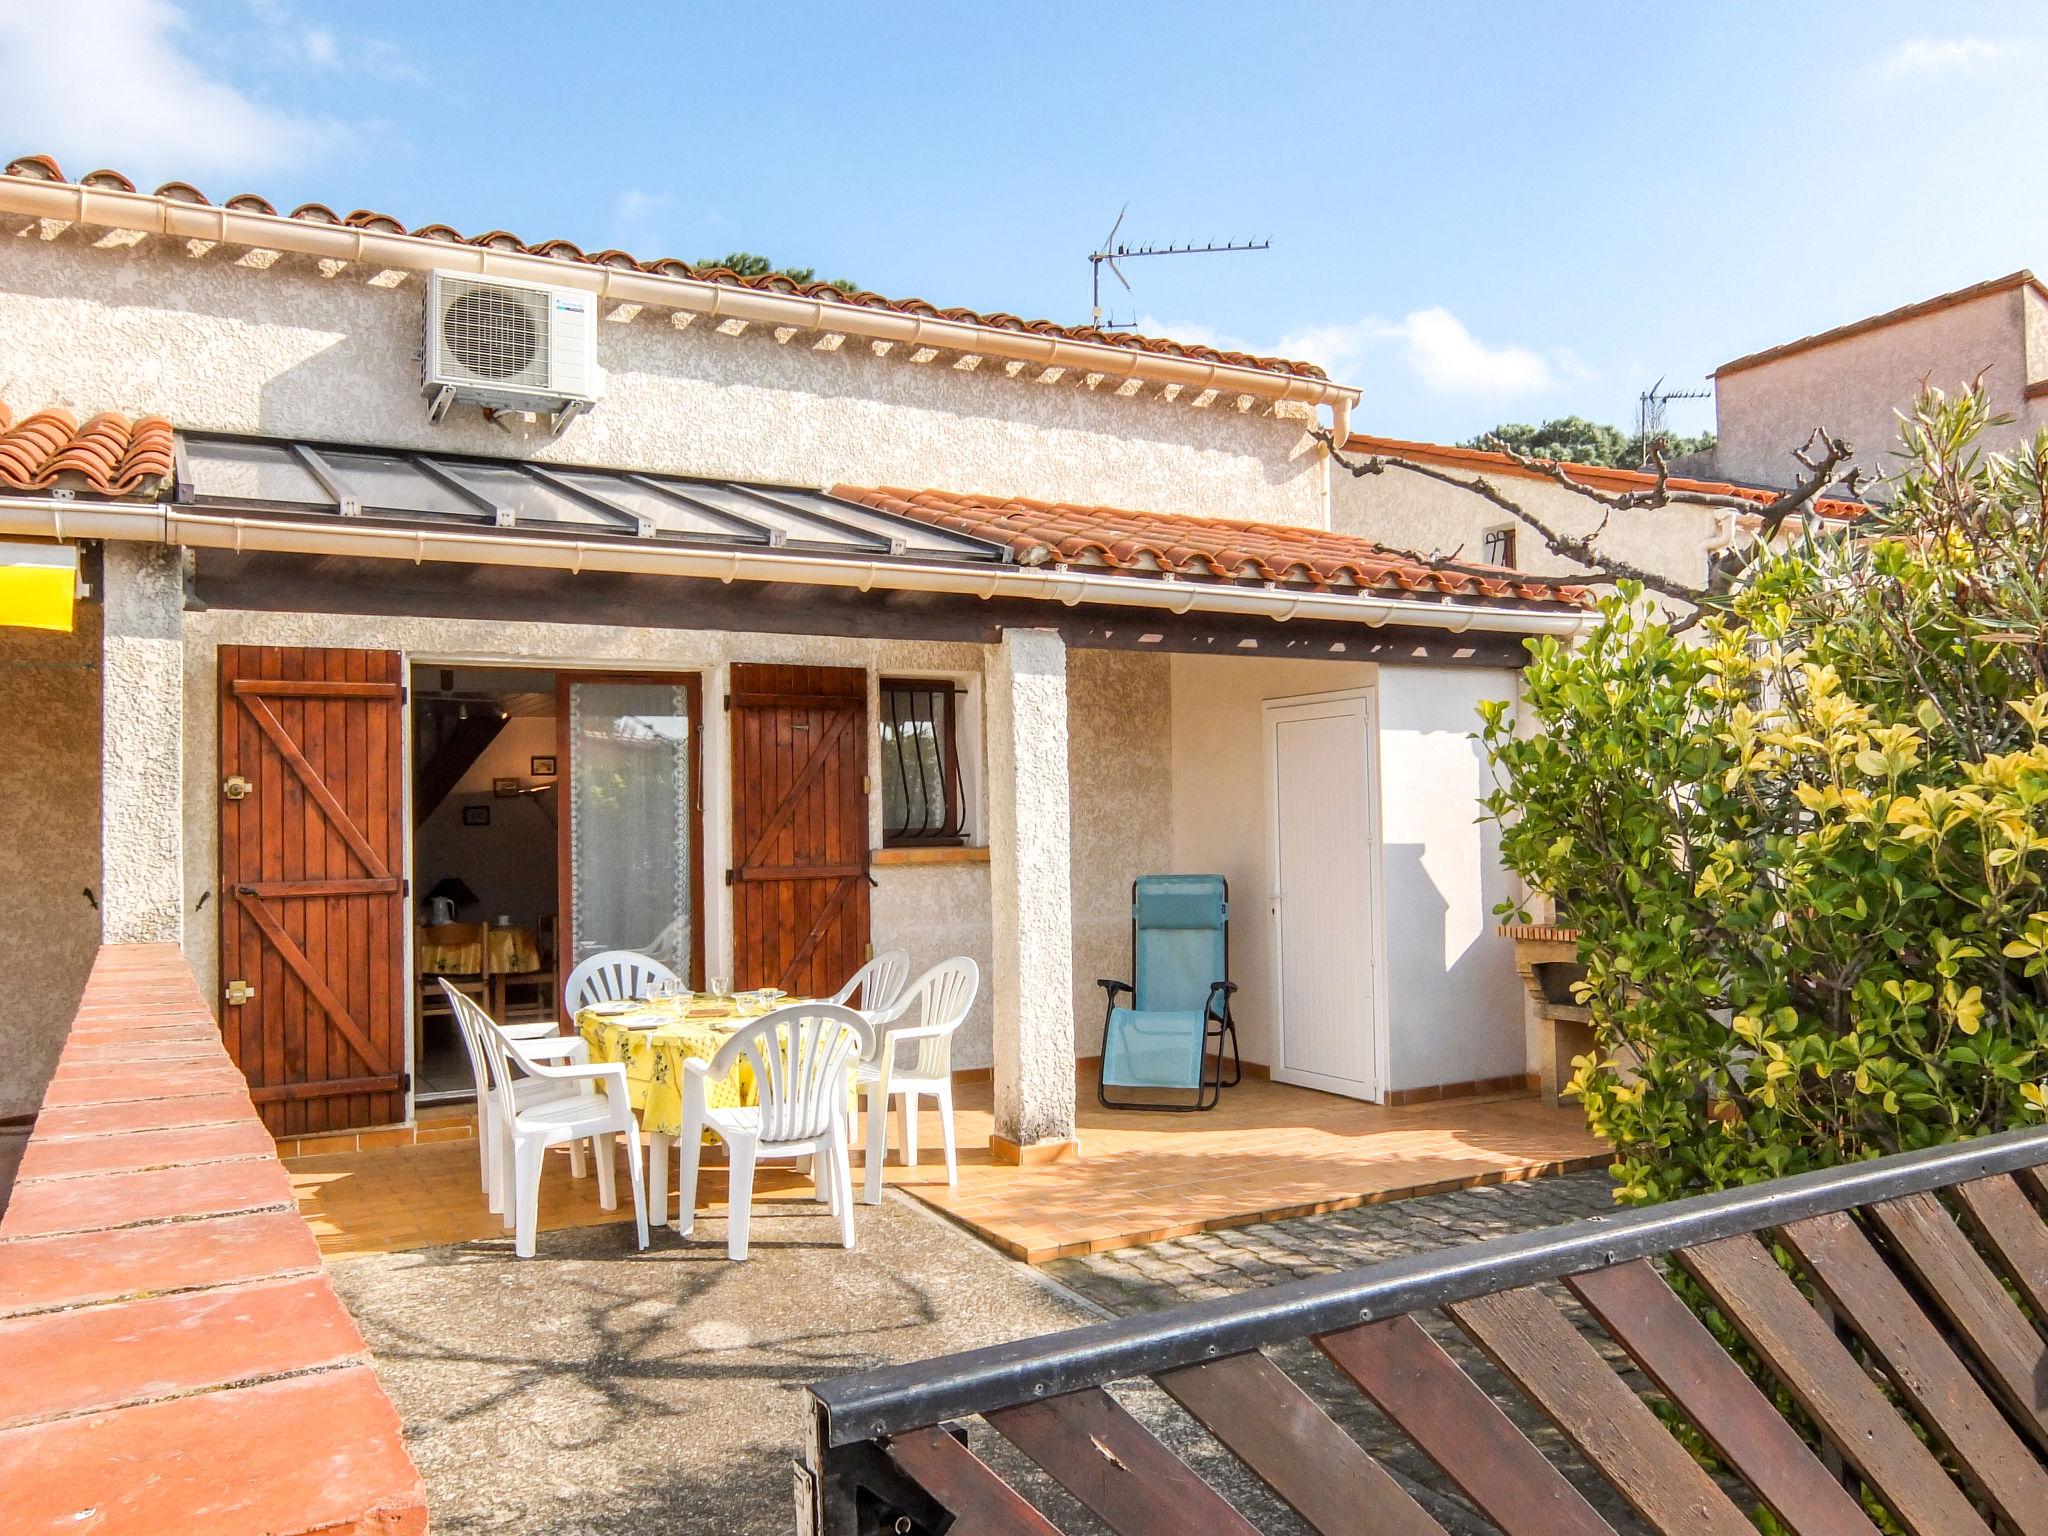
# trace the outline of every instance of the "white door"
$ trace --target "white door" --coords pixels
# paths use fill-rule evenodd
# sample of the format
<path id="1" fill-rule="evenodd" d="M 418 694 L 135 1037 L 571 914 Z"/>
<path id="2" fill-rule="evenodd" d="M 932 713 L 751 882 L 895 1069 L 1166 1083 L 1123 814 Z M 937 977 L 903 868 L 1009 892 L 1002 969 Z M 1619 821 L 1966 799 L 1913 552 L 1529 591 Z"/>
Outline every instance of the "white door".
<path id="1" fill-rule="evenodd" d="M 1377 981 L 1380 914 L 1377 909 L 1379 851 L 1374 774 L 1374 730 L 1370 695 L 1354 693 L 1296 701 L 1270 701 L 1264 706 L 1272 832 L 1272 906 L 1276 938 L 1278 1022 L 1273 1079 L 1365 1099 L 1380 1098 Z"/>

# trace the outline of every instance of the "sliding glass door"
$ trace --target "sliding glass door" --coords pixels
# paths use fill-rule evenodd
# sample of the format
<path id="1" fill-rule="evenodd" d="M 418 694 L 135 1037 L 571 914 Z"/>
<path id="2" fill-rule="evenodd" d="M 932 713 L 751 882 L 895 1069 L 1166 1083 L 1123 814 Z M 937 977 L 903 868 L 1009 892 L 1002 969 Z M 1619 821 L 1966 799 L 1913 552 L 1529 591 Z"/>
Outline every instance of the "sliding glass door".
<path id="1" fill-rule="evenodd" d="M 565 967 L 603 951 L 624 948 L 656 958 L 695 986 L 702 983 L 699 704 L 696 677 L 580 677 L 569 673 L 561 679 L 564 767 L 568 787 L 563 822 L 563 910 L 567 918 Z"/>

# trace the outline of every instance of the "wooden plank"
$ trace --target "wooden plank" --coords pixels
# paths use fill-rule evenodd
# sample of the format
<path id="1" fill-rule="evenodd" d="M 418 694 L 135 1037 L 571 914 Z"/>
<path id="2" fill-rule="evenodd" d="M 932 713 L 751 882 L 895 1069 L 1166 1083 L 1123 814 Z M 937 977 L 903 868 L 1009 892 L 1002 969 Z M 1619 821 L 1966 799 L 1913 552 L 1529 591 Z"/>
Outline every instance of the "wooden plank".
<path id="1" fill-rule="evenodd" d="M 865 695 L 793 692 L 781 693 L 770 691 L 734 691 L 729 697 L 732 709 L 771 709 L 790 708 L 810 710 L 836 711 L 859 706 Z"/>
<path id="2" fill-rule="evenodd" d="M 2037 1448 L 2048 1448 L 2048 1346 L 1934 1194 L 1924 1192 L 1873 1205 L 1866 1212 L 1885 1237 L 1888 1247 L 1907 1266 L 1923 1293 L 1939 1307 L 1954 1332 L 1972 1352 L 1990 1385 Z"/>
<path id="3" fill-rule="evenodd" d="M 968 1448 L 943 1429 L 927 1428 L 889 1437 L 883 1447 L 888 1457 L 954 1517 L 963 1536 L 1062 1536 L 1059 1530 Z"/>
<path id="4" fill-rule="evenodd" d="M 2048 1474 L 1849 1213 L 1837 1212 L 1790 1223 L 1779 1232 L 1834 1310 L 1863 1340 L 1922 1422 L 1948 1449 L 1972 1485 L 2020 1536 L 2048 1536 Z"/>
<path id="5" fill-rule="evenodd" d="M 1743 1479 L 1782 1524 L 1798 1536 L 1878 1536 L 1874 1524 L 1775 1407 L 1645 1259 L 1566 1278 L 1565 1284 L 1667 1397 L 1687 1415 L 1729 1467 Z"/>
<path id="6" fill-rule="evenodd" d="M 1964 1495 L 1756 1237 L 1744 1235 L 1682 1250 L 1676 1256 L 1818 1427 L 1912 1536 L 1977 1536 L 1988 1529 Z"/>
<path id="7" fill-rule="evenodd" d="M 838 714 L 817 742 L 803 757 L 801 765 L 787 779 L 778 804 L 765 820 L 752 845 L 735 866 L 742 871 L 763 859 L 772 840 L 793 821 L 809 790 L 823 774 L 840 742 L 858 716 L 853 710 Z"/>
<path id="8" fill-rule="evenodd" d="M 390 878 L 390 873 L 383 860 L 364 836 L 356 821 L 336 798 L 331 789 L 307 761 L 295 743 L 291 741 L 267 703 L 260 699 L 247 699 L 244 705 L 278 754 L 298 778 L 307 793 L 330 819 L 336 830 L 372 878 Z"/>
<path id="9" fill-rule="evenodd" d="M 1600 1471 L 1652 1528 L 1669 1536 L 1696 1532 L 1724 1536 L 1754 1536 L 1755 1527 L 1569 1320 L 1534 1289 L 1518 1289 L 1485 1296 L 1446 1308 L 1453 1319 L 1493 1362 L 1559 1427 L 1585 1459 Z"/>
<path id="10" fill-rule="evenodd" d="M 1267 1356 L 1256 1351 L 1160 1373 L 1154 1380 L 1315 1530 L 1329 1536 L 1360 1530 L 1363 1511 L 1372 1511 L 1370 1529 L 1380 1536 L 1443 1536 L 1443 1529 L 1385 1469 L 1323 1411 L 1310 1396 Z"/>
<path id="11" fill-rule="evenodd" d="M 2048 1320 L 2048 1226 L 2017 1181 L 2008 1176 L 1998 1176 L 1956 1185 L 1951 1189 L 1971 1227 L 2036 1317 Z"/>
<path id="12" fill-rule="evenodd" d="M 1259 1536 L 1254 1526 L 1103 1391 L 1091 1388 L 987 1413 L 985 1419 L 1121 1536 Z"/>
<path id="13" fill-rule="evenodd" d="M 398 702 L 401 697 L 401 686 L 395 682 L 375 682 L 284 677 L 279 679 L 259 678 L 238 679 L 232 685 L 233 693 L 241 697 L 344 699 L 371 699 Z"/>
<path id="14" fill-rule="evenodd" d="M 1613 1536 L 1612 1528 L 1507 1417 L 1500 1407 L 1459 1368 L 1413 1317 L 1401 1316 L 1317 1336 L 1316 1345 L 1508 1536 Z"/>
<path id="15" fill-rule="evenodd" d="M 387 1075 L 390 1062 L 379 1054 L 343 1001 L 336 995 L 327 979 L 312 970 L 304 955 L 261 901 L 238 896 L 247 912 L 270 941 L 284 963 L 307 989 L 371 1071 L 370 1075 Z"/>
<path id="16" fill-rule="evenodd" d="M 397 895 L 401 889 L 401 881 L 393 876 L 381 879 L 351 878 L 239 883 L 233 887 L 234 891 L 268 900 L 302 899 L 370 895 Z M 312 828 L 321 825 L 316 818 L 306 818 L 307 825 Z"/>
<path id="17" fill-rule="evenodd" d="M 404 1074 L 387 1074 L 382 1076 L 310 1081 L 251 1089 L 251 1099 L 257 1103 L 303 1102 L 348 1095 L 403 1093 L 408 1080 Z"/>

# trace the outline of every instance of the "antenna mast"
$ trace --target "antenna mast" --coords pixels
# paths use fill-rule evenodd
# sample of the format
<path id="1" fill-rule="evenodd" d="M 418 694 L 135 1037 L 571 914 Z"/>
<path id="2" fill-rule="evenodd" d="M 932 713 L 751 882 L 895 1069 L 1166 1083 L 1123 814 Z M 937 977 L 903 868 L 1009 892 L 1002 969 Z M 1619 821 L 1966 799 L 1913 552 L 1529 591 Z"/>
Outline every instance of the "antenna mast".
<path id="1" fill-rule="evenodd" d="M 1091 266 L 1091 324 L 1100 329 L 1126 329 L 1136 322 L 1105 321 L 1100 296 L 1100 276 L 1105 265 L 1128 292 L 1132 286 L 1116 263 L 1124 260 L 1147 257 L 1256 251 L 1270 249 L 1271 240 L 1154 246 L 1133 246 L 1118 244 L 1116 238 L 1128 210 L 1126 202 L 1100 247 L 1088 255 Z"/>
<path id="2" fill-rule="evenodd" d="M 1663 389 L 1665 379 L 1661 378 L 1639 396 L 1637 441 L 1644 461 L 1648 460 L 1651 441 L 1664 435 L 1667 403 L 1674 400 L 1696 400 L 1713 398 L 1710 390 L 1680 391 Z"/>

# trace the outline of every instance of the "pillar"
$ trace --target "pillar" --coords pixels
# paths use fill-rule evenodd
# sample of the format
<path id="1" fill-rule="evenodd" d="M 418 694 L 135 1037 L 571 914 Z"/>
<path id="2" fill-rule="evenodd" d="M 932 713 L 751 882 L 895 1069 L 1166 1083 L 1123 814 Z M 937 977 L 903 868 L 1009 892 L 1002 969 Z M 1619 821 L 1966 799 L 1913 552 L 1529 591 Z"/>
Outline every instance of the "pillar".
<path id="1" fill-rule="evenodd" d="M 101 926 L 104 943 L 183 942 L 182 756 L 183 746 L 183 573 L 181 552 L 176 547 L 109 540 L 103 548 L 103 728 Z"/>
<path id="2" fill-rule="evenodd" d="M 1066 649 L 1057 631 L 1006 628 L 987 662 L 986 720 L 993 945 L 994 1121 L 991 1150 L 999 1161 L 1047 1161 L 1075 1154 L 1076 1140 Z"/>

